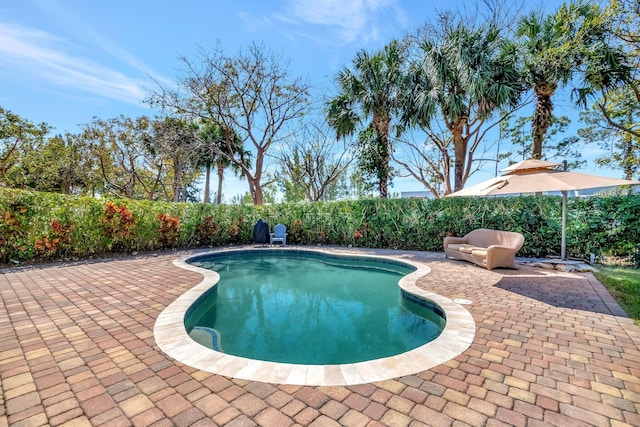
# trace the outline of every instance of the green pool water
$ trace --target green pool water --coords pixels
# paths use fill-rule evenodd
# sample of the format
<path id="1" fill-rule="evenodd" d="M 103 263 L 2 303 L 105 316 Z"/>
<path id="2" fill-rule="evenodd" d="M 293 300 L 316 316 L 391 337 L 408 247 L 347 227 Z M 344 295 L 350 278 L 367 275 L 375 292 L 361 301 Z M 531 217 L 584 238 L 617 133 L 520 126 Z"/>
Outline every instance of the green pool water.
<path id="1" fill-rule="evenodd" d="M 402 293 L 397 284 L 401 277 L 413 271 L 413 267 L 392 263 L 291 251 L 271 250 L 238 252 L 199 257 L 189 262 L 195 265 L 217 271 L 221 277 L 220 282 L 200 299 L 187 311 L 184 324 L 191 337 L 201 344 L 231 355 L 267 361 L 302 364 L 344 364 L 376 359 L 403 353 L 420 346 L 436 338 L 444 328 L 444 314 L 432 303 Z"/>

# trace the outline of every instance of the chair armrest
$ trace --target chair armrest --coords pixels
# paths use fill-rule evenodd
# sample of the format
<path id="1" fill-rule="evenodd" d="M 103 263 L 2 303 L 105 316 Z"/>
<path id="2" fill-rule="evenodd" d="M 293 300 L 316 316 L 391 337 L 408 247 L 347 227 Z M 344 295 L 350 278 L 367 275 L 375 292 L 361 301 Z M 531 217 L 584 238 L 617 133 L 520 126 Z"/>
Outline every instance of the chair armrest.
<path id="1" fill-rule="evenodd" d="M 495 266 L 507 266 L 515 269 L 515 255 L 518 250 L 512 247 L 500 245 L 490 245 L 487 249 L 487 255 L 486 259 L 487 269 L 491 270 Z"/>

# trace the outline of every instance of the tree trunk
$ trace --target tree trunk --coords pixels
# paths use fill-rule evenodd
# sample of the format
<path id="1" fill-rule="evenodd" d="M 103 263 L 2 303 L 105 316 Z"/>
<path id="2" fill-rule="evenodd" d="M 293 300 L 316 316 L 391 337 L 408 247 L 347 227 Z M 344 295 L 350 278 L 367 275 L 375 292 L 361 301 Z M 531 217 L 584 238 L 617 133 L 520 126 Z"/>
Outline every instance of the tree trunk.
<path id="1" fill-rule="evenodd" d="M 465 183 L 464 176 L 467 152 L 467 139 L 463 137 L 462 132 L 467 120 L 465 117 L 455 122 L 452 130 L 455 156 L 454 161 L 454 191 L 458 191 L 462 189 Z"/>
<path id="2" fill-rule="evenodd" d="M 254 206 L 262 206 L 264 203 L 264 195 L 263 190 L 261 184 L 261 177 L 263 168 L 264 156 L 263 157 L 264 149 L 259 149 L 256 155 L 255 167 L 256 175 L 251 176 L 245 172 L 245 175 L 249 183 L 249 186 Z"/>
<path id="3" fill-rule="evenodd" d="M 222 190 L 223 186 L 224 170 L 225 169 L 223 164 L 218 164 L 217 166 L 218 182 L 217 199 L 217 203 L 219 206 L 222 202 Z"/>
<path id="4" fill-rule="evenodd" d="M 61 191 L 63 194 L 70 195 L 71 193 L 71 183 L 69 179 L 67 179 L 63 178 L 61 184 Z"/>
<path id="5" fill-rule="evenodd" d="M 552 118 L 553 104 L 551 98 L 555 89 L 546 84 L 537 86 L 533 89 L 537 100 L 532 122 L 532 129 L 533 143 L 531 157 L 535 159 L 542 159 L 542 152 L 543 140 L 548 128 L 552 125 Z"/>
<path id="6" fill-rule="evenodd" d="M 386 112 L 379 114 L 375 114 L 373 118 L 373 126 L 377 134 L 380 154 L 378 167 L 379 193 L 380 198 L 388 198 L 389 164 L 389 130 L 391 118 Z"/>
<path id="7" fill-rule="evenodd" d="M 254 178 L 247 177 L 249 184 L 250 191 L 252 199 L 254 206 L 262 206 L 264 203 L 264 195 L 258 179 Z"/>
<path id="8" fill-rule="evenodd" d="M 450 160 L 451 160 L 447 150 L 443 150 L 442 167 L 441 166 L 443 173 L 443 177 L 442 181 L 444 185 L 444 187 L 442 195 L 445 196 L 452 193 L 451 186 L 451 181 Z"/>
<path id="9" fill-rule="evenodd" d="M 635 157 L 633 151 L 634 151 L 633 140 L 630 138 L 626 138 L 623 142 L 623 157 L 622 162 L 624 174 L 624 178 L 628 180 L 634 180 L 634 163 Z"/>
<path id="10" fill-rule="evenodd" d="M 389 155 L 388 138 L 384 138 L 381 142 L 382 146 L 380 148 L 384 153 L 381 158 L 380 172 L 379 181 L 379 193 L 381 198 L 388 198 L 389 167 Z"/>
<path id="11" fill-rule="evenodd" d="M 206 165 L 205 176 L 205 181 L 204 194 L 203 203 L 205 204 L 209 203 L 210 191 L 210 181 L 211 163 L 207 161 Z"/>
<path id="12" fill-rule="evenodd" d="M 388 198 L 388 179 L 386 178 L 380 178 L 379 183 L 379 194 L 380 198 Z"/>
<path id="13" fill-rule="evenodd" d="M 181 168 L 181 166 L 178 161 L 177 163 L 174 167 L 173 186 L 174 196 L 174 202 L 179 202 L 180 200 L 180 174 L 179 172 Z"/>

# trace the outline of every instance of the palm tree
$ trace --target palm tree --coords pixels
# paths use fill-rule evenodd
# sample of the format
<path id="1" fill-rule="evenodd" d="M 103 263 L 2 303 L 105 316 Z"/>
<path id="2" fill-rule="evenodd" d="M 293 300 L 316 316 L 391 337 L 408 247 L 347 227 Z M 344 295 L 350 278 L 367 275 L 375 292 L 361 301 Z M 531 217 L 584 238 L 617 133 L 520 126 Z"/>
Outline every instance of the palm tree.
<path id="1" fill-rule="evenodd" d="M 454 162 L 454 191 L 461 190 L 470 174 L 474 153 L 486 131 L 481 132 L 481 127 L 494 113 L 507 106 L 515 108 L 520 98 L 522 86 L 514 54 L 515 47 L 500 36 L 498 29 L 493 26 L 470 28 L 460 22 L 456 23 L 442 21 L 438 36 L 428 36 L 419 44 L 419 58 L 410 65 L 403 121 L 408 124 L 431 130 L 435 125 L 432 121 L 438 118 L 444 121 L 444 126 L 451 134 L 453 142 Z M 445 182 L 445 195 L 451 192 L 450 183 Z M 489 127 L 496 125 L 504 116 Z M 440 149 L 448 150 L 447 146 Z"/>
<path id="2" fill-rule="evenodd" d="M 516 34 L 521 40 L 520 49 L 524 66 L 523 71 L 525 84 L 533 89 L 536 101 L 532 122 L 532 133 L 533 139 L 532 158 L 540 159 L 542 154 L 542 144 L 545 133 L 552 123 L 553 103 L 551 98 L 560 84 L 564 85 L 572 78 L 574 66 L 574 60 L 569 52 L 563 51 L 562 46 L 564 39 L 561 35 L 563 30 L 556 20 L 556 15 L 544 15 L 534 12 L 524 17 L 519 22 Z"/>
<path id="3" fill-rule="evenodd" d="M 523 63 L 523 78 L 527 87 L 533 90 L 536 102 L 532 123 L 533 143 L 531 157 L 540 159 L 542 155 L 543 139 L 552 122 L 553 104 L 552 97 L 559 87 L 567 85 L 586 62 L 592 62 L 589 58 L 591 50 L 601 44 L 606 30 L 606 25 L 603 12 L 597 4 L 578 1 L 577 3 L 563 4 L 554 15 L 546 15 L 536 12 L 522 18 L 518 24 L 516 34 L 519 39 L 519 55 Z"/>
<path id="4" fill-rule="evenodd" d="M 336 78 L 339 94 L 328 102 L 327 120 L 339 138 L 352 135 L 357 132 L 363 133 L 368 127 L 375 134 L 375 138 L 360 138 L 361 141 L 368 141 L 376 146 L 376 150 L 366 150 L 375 153 L 374 166 L 368 168 L 376 174 L 378 180 L 379 194 L 382 199 L 388 196 L 388 183 L 391 172 L 389 164 L 391 149 L 390 133 L 391 121 L 398 111 L 400 90 L 403 77 L 401 70 L 404 51 L 398 41 L 393 41 L 380 51 L 371 55 L 364 50 L 359 51 L 353 61 L 353 69 L 345 68 L 339 72 Z"/>

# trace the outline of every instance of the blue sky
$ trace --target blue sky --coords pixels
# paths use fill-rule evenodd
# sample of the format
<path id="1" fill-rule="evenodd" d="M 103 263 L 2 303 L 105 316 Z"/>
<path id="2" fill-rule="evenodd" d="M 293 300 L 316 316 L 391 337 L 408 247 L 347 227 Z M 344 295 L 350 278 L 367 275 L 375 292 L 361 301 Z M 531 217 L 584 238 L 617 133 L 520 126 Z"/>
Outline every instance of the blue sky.
<path id="1" fill-rule="evenodd" d="M 308 76 L 314 85 L 326 86 L 339 68 L 349 63 L 359 48 L 374 49 L 382 46 L 395 37 L 401 37 L 408 29 L 418 25 L 435 12 L 434 5 L 415 1 L 378 0 L 346 1 L 339 0 L 221 1 L 190 0 L 186 1 L 107 1 L 21 0 L 0 5 L 0 77 L 3 89 L 0 93 L 0 105 L 34 122 L 46 121 L 56 127 L 57 131 L 75 131 L 79 125 L 89 122 L 93 116 L 108 118 L 122 113 L 127 115 L 154 114 L 141 103 L 148 90 L 155 87 L 150 77 L 170 83 L 180 74 L 179 54 L 194 58 L 199 45 L 206 50 L 215 47 L 218 41 L 230 55 L 254 42 L 281 53 L 289 60 L 292 74 Z"/>
<path id="2" fill-rule="evenodd" d="M 169 1 L 118 0 L 102 1 L 72 0 L 20 0 L 0 3 L 0 106 L 33 122 L 47 122 L 59 133 L 78 131 L 95 116 L 105 119 L 122 115 L 133 117 L 156 114 L 142 103 L 149 90 L 155 88 L 152 78 L 168 84 L 180 75 L 181 63 L 177 56 L 195 57 L 199 46 L 207 50 L 219 44 L 230 54 L 255 42 L 282 54 L 289 61 L 292 75 L 306 76 L 316 88 L 332 88 L 332 78 L 341 67 L 348 65 L 359 49 L 373 50 L 434 18 L 438 9 L 456 8 L 456 1 L 384 0 L 244 0 L 229 1 L 199 0 Z M 420 185 L 409 180 L 398 180 L 392 191 L 421 190 Z M 570 106 L 570 102 L 557 99 L 557 111 Z M 535 7 L 559 3 L 542 1 L 526 4 Z M 487 174 L 479 174 L 481 179 L 488 178 Z"/>

